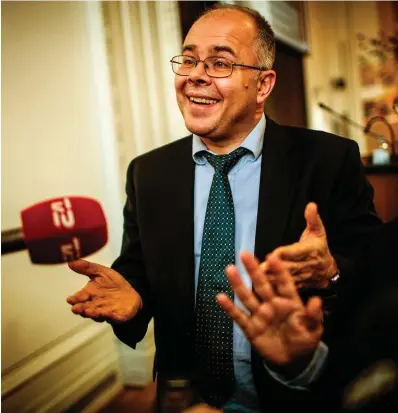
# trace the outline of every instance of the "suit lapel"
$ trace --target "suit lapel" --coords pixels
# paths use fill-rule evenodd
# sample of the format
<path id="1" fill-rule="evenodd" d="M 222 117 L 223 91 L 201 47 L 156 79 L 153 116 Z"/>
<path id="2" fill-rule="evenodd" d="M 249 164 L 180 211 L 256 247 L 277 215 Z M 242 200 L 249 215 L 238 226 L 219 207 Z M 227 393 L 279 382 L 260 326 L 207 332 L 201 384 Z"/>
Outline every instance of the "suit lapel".
<path id="1" fill-rule="evenodd" d="M 179 304 L 181 311 L 181 316 L 188 325 L 192 322 L 194 306 L 194 185 L 194 162 L 192 158 L 192 136 L 181 141 L 181 147 L 177 150 L 170 152 L 170 158 L 167 160 L 170 166 L 170 175 L 162 177 L 165 188 L 166 197 L 161 200 L 163 207 L 164 219 L 167 224 L 170 242 L 165 247 L 168 251 L 168 257 L 172 260 L 171 264 L 173 268 L 173 288 L 177 295 L 175 298 Z"/>
<path id="2" fill-rule="evenodd" d="M 286 128 L 278 125 L 268 118 L 264 138 L 260 181 L 258 213 L 256 231 L 255 254 L 261 261 L 265 258 L 265 255 L 272 251 L 283 243 L 283 238 L 293 199 L 300 168 L 301 151 L 295 143 L 294 139 L 286 134 Z"/>

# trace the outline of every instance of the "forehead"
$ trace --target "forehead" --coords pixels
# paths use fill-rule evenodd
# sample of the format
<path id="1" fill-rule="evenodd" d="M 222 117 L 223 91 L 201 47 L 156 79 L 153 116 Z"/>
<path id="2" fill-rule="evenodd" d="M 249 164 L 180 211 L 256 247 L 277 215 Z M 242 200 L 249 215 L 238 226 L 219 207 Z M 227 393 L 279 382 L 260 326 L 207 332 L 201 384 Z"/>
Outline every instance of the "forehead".
<path id="1" fill-rule="evenodd" d="M 232 50 L 237 57 L 253 54 L 254 42 L 257 30 L 253 19 L 245 13 L 237 10 L 216 10 L 199 19 L 192 27 L 185 38 L 183 49 L 187 49 L 194 51 L 198 54 L 207 54 L 224 48 Z"/>

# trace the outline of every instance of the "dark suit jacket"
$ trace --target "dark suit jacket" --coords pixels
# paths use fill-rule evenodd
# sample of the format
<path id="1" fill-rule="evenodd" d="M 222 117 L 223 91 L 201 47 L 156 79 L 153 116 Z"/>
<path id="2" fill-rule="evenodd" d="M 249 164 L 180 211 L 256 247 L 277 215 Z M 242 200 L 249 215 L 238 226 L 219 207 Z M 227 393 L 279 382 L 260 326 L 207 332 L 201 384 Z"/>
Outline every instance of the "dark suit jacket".
<path id="1" fill-rule="evenodd" d="M 329 399 L 328 404 L 333 412 L 341 412 L 345 411 L 369 413 L 398 411 L 398 381 L 396 377 L 393 385 L 386 380 L 383 385 L 376 386 L 374 379 L 377 374 L 376 367 L 386 360 L 395 363 L 395 374 L 398 378 L 398 269 L 397 262 L 398 242 L 398 217 L 380 227 L 373 237 L 370 243 L 359 256 L 355 274 L 349 279 L 342 280 L 335 310 L 325 331 L 323 339 L 328 344 L 329 350 L 328 363 L 320 380 L 316 384 L 318 394 L 324 393 L 324 400 Z M 355 385 L 358 406 L 352 405 Z"/>
<path id="2" fill-rule="evenodd" d="M 193 354 L 194 342 L 194 164 L 192 156 L 192 135 L 143 155 L 132 161 L 128 169 L 126 186 L 127 198 L 124 210 L 124 235 L 122 251 L 112 267 L 123 275 L 140 294 L 143 300 L 143 308 L 135 318 L 123 325 L 114 326 L 114 330 L 119 339 L 132 347 L 144 337 L 149 320 L 154 317 L 156 352 L 156 369 L 159 374 L 193 377 L 195 367 Z M 320 214 L 326 227 L 330 249 L 338 263 L 342 277 L 348 277 L 352 269 L 353 259 L 369 234 L 380 222 L 373 207 L 373 190 L 364 175 L 357 144 L 353 141 L 322 132 L 292 127 L 281 126 L 267 118 L 262 157 L 255 250 L 256 256 L 262 259 L 276 247 L 298 241 L 305 227 L 304 210 L 307 203 L 314 200 L 318 205 Z M 274 382 L 265 371 L 258 356 L 253 352 L 252 363 L 255 382 L 262 395 L 291 393 L 287 388 Z M 268 392 L 269 387 L 274 385 L 276 390 Z"/>

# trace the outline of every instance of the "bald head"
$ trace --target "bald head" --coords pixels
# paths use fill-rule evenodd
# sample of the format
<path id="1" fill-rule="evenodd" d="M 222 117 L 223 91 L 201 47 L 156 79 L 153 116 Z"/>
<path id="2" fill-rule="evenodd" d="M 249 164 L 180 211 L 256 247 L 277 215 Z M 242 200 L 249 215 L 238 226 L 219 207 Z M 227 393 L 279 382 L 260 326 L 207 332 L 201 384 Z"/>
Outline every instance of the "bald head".
<path id="1" fill-rule="evenodd" d="M 252 46 L 256 59 L 256 64 L 267 69 L 272 69 L 275 58 L 275 35 L 270 25 L 264 17 L 260 13 L 253 9 L 246 7 L 233 4 L 229 4 L 217 3 L 217 4 L 206 10 L 198 17 L 194 24 L 200 20 L 209 16 L 215 17 L 222 24 L 229 17 L 234 15 L 240 18 L 240 24 L 245 25 L 248 29 L 248 25 L 252 26 L 254 33 L 254 37 Z"/>

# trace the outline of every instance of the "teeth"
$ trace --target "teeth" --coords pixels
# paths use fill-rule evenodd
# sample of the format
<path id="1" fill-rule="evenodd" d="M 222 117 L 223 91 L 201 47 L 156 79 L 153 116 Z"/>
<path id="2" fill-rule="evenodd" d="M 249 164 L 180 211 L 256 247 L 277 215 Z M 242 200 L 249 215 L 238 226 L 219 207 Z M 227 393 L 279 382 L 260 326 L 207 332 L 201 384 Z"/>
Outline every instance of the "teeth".
<path id="1" fill-rule="evenodd" d="M 201 98 L 189 97 L 190 101 L 197 103 L 208 104 L 213 104 L 217 103 L 217 100 L 214 100 Z"/>

